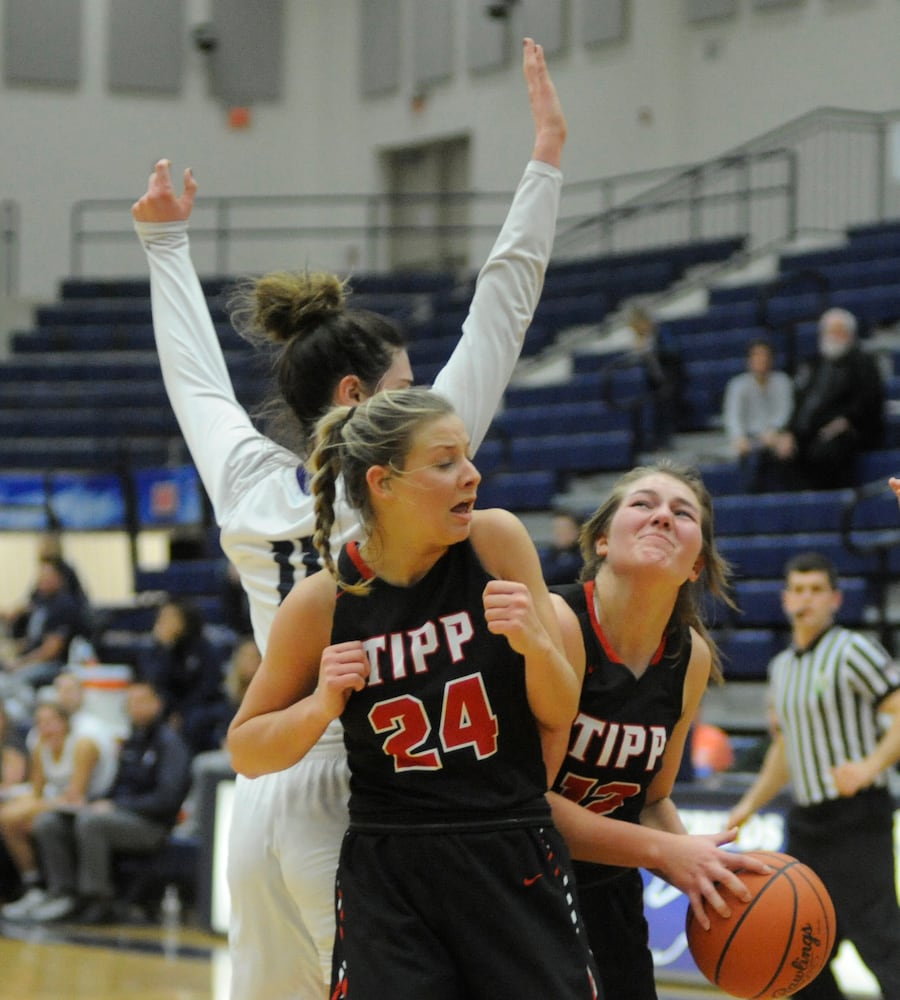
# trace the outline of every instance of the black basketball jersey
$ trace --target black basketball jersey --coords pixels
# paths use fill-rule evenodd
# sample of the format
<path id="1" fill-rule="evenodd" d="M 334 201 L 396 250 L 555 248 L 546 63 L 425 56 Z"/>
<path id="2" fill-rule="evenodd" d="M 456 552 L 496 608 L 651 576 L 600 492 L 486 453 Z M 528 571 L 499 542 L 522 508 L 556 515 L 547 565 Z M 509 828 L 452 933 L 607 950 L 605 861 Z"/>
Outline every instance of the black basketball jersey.
<path id="1" fill-rule="evenodd" d="M 450 547 L 423 579 L 409 587 L 395 587 L 374 576 L 369 593 L 360 596 L 338 591 L 331 642 L 363 641 L 372 668 L 365 689 L 352 694 L 341 717 L 351 773 L 350 822 L 419 824 L 488 821 L 547 816 L 546 778 L 537 726 L 527 700 L 524 658 L 513 651 L 505 637 L 492 635 L 486 627 L 482 594 L 489 577 L 468 540 Z M 339 553 L 339 568 L 343 579 L 354 580 L 373 576 L 352 542 Z"/>
<path id="2" fill-rule="evenodd" d="M 557 792 L 595 812 L 637 824 L 645 802 L 647 789 L 662 765 L 666 743 L 682 712 L 684 682 L 691 653 L 691 634 L 688 627 L 669 627 L 648 669 L 638 678 L 620 661 L 606 643 L 595 612 L 593 581 L 581 584 L 553 587 L 577 613 L 586 650 L 586 667 L 578 713 L 572 728 L 568 752 L 553 787 Z"/>

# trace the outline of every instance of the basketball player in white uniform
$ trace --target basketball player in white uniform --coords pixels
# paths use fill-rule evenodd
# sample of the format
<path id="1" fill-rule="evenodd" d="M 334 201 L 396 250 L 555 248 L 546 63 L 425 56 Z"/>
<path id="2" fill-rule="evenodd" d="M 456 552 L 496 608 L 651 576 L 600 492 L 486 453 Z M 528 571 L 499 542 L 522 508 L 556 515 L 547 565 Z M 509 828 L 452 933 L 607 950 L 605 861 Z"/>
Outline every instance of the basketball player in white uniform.
<path id="1" fill-rule="evenodd" d="M 293 582 L 309 572 L 314 509 L 297 456 L 259 433 L 236 398 L 205 299 L 190 258 L 187 225 L 197 184 L 186 170 L 184 194 L 175 196 L 166 159 L 157 163 L 146 194 L 133 206 L 134 223 L 149 260 L 155 337 L 167 393 L 220 527 L 222 549 L 238 570 L 249 599 L 255 640 L 263 653 L 274 613 Z M 329 979 L 334 928 L 334 877 L 341 841 L 347 825 L 348 774 L 340 724 L 335 722 L 312 752 L 290 769 L 251 780 L 238 776 L 229 844 L 228 875 L 232 906 L 229 940 L 232 963 L 232 997 L 236 1000 L 323 1000 Z M 562 177 L 559 167 L 566 131 L 565 119 L 540 46 L 524 40 L 523 67 L 535 129 L 535 146 L 500 234 L 480 274 L 459 343 L 432 386 L 450 400 L 465 423 L 474 451 L 483 439 L 514 368 L 539 298 L 555 231 Z M 346 508 L 332 535 L 336 547 L 355 536 L 356 520 Z"/>

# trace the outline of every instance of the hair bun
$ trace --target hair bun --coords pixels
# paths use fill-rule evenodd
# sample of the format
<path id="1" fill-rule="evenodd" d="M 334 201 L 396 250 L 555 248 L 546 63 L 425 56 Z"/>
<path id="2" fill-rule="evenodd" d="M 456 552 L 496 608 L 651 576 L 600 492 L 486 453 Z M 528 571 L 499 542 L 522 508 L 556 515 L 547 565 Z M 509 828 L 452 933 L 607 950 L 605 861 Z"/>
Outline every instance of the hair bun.
<path id="1" fill-rule="evenodd" d="M 323 321 L 344 311 L 346 296 L 346 284 L 335 274 L 324 272 L 280 272 L 265 275 L 232 300 L 232 319 L 239 331 L 261 334 L 268 340 L 283 343 L 317 328 Z"/>

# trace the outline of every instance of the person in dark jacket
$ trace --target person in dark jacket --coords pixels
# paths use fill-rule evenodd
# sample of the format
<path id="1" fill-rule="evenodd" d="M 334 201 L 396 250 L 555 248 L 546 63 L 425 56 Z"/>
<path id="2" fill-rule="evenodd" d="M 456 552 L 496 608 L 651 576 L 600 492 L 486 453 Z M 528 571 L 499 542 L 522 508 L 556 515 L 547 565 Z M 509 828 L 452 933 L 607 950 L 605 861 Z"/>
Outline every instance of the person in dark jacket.
<path id="1" fill-rule="evenodd" d="M 20 623 L 21 636 L 15 642 L 15 656 L 2 666 L 19 684 L 27 684 L 35 689 L 51 683 L 66 662 L 71 641 L 76 635 L 88 636 L 90 627 L 84 596 L 74 594 L 70 588 L 71 569 L 60 556 L 48 555 L 40 557 L 37 579 L 31 602 Z"/>
<path id="2" fill-rule="evenodd" d="M 876 358 L 858 345 L 856 316 L 844 309 L 831 308 L 822 315 L 819 325 L 819 353 L 813 361 L 801 367 L 796 376 L 793 410 L 787 426 L 778 436 L 775 452 L 785 465 L 786 485 L 791 488 L 829 489 L 853 485 L 856 455 L 880 445 L 884 432 L 885 389 Z"/>
<path id="3" fill-rule="evenodd" d="M 222 658 L 204 634 L 204 622 L 200 611 L 189 601 L 170 599 L 159 607 L 148 645 L 140 651 L 136 665 L 136 677 L 153 685 L 162 695 L 164 703 L 164 717 L 170 725 L 181 733 L 193 754 L 219 749 L 221 734 L 214 733 L 216 722 L 229 707 L 224 685 L 224 671 Z"/>
<path id="4" fill-rule="evenodd" d="M 190 784 L 190 751 L 182 736 L 163 721 L 163 698 L 151 684 L 138 680 L 129 686 L 127 707 L 132 729 L 121 747 L 116 777 L 106 798 L 94 801 L 70 812 L 45 812 L 33 828 L 45 876 L 48 898 L 28 914 L 32 921 L 47 922 L 77 916 L 80 923 L 105 923 L 114 915 L 113 857 L 116 851 L 153 854 L 161 848 L 175 825 Z"/>

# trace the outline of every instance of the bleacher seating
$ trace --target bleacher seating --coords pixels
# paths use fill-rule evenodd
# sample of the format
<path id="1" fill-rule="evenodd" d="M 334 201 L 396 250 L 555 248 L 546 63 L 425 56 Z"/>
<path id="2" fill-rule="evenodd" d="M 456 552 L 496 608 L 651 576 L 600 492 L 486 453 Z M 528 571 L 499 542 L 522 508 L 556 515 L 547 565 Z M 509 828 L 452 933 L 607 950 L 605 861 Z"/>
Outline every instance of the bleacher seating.
<path id="1" fill-rule="evenodd" d="M 35 329 L 15 333 L 11 339 L 12 355 L 0 369 L 0 446 L 0 469 L 138 467 L 166 462 L 181 442 L 162 386 L 153 338 L 148 282 L 138 279 L 70 279 L 61 284 L 59 301 L 37 309 Z M 661 290 L 697 263 L 724 259 L 740 248 L 741 240 L 725 239 L 554 264 L 548 269 L 544 293 L 526 343 L 526 354 L 540 350 L 571 324 L 599 323 L 612 307 L 630 295 Z M 420 381 L 429 382 L 456 344 L 471 294 L 473 279 L 461 281 L 448 273 L 412 272 L 401 275 L 352 275 L 353 304 L 393 315 L 407 324 L 410 332 L 410 354 Z M 254 406 L 262 396 L 264 373 L 250 362 L 247 346 L 230 327 L 225 308 L 230 279 L 215 276 L 202 282 L 240 401 Z M 595 429 L 611 431 L 592 463 L 590 441 L 584 439 L 554 455 L 554 466 L 564 473 L 626 465 L 633 453 L 626 418 L 617 413 Z M 482 450 L 482 468 L 513 472 L 518 458 L 524 472 L 533 469 L 547 441 L 518 445 L 520 452 Z M 641 391 L 624 373 L 613 392 L 627 395 Z M 589 433 L 600 413 L 587 410 L 579 433 Z M 583 399 L 596 402 L 598 398 L 587 386 Z M 559 431 L 543 427 L 541 437 Z M 572 417 L 562 433 L 572 429 Z"/>
<path id="2" fill-rule="evenodd" d="M 37 311 L 35 328 L 12 337 L 12 356 L 0 368 L 0 470 L 143 467 L 168 463 L 173 452 L 186 456 L 163 389 L 153 343 L 147 281 L 137 280 L 69 280 L 61 286 L 60 301 Z M 763 283 L 712 287 L 706 311 L 664 322 L 680 349 L 684 374 L 681 430 L 706 430 L 717 426 L 726 379 L 743 369 L 746 345 L 754 337 L 767 335 L 774 343 L 781 368 L 815 352 L 817 316 L 829 305 L 844 305 L 860 315 L 864 333 L 900 318 L 900 223 L 853 227 L 843 247 L 782 255 L 778 278 Z M 549 510 L 577 475 L 624 470 L 636 461 L 647 388 L 640 368 L 617 363 L 616 356 L 586 349 L 572 353 L 573 375 L 562 384 L 512 386 L 475 460 L 483 476 L 479 503 L 525 512 Z M 848 549 L 840 531 L 850 491 L 745 497 L 739 493 L 734 462 L 706 462 L 700 468 L 715 500 L 716 530 L 722 550 L 735 566 L 740 616 L 718 614 L 716 627 L 730 677 L 758 678 L 785 634 L 779 595 L 784 560 L 795 551 L 814 547 L 832 556 L 849 583 L 844 612 L 866 620 L 876 596 L 868 584 L 882 565 L 877 551 Z M 741 248 L 741 241 L 730 239 L 552 263 L 524 354 L 535 355 L 572 326 L 597 325 L 632 296 L 663 291 L 698 263 L 725 260 Z M 416 379 L 429 383 L 456 345 L 475 279 L 425 272 L 395 276 L 363 274 L 350 278 L 356 305 L 390 314 L 406 324 Z M 203 281 L 239 399 L 252 407 L 261 397 L 267 375 L 228 323 L 224 307 L 229 278 Z M 139 592 L 164 591 L 196 597 L 216 623 L 211 557 L 137 578 Z M 900 471 L 900 418 L 890 418 L 885 449 L 862 456 L 856 477 L 863 483 Z M 862 537 L 894 526 L 888 513 L 859 510 L 856 528 Z M 900 570 L 900 550 L 893 551 L 887 564 Z M 116 621 L 121 636 L 131 630 L 124 615 Z M 887 387 L 893 399 L 900 389 L 900 376 Z"/>
<path id="3" fill-rule="evenodd" d="M 775 278 L 762 282 L 711 287 L 708 308 L 699 314 L 664 321 L 668 332 L 675 336 L 684 361 L 685 379 L 683 388 L 686 405 L 682 429 L 699 430 L 716 426 L 720 417 L 726 366 L 718 370 L 717 363 L 731 361 L 739 371 L 747 343 L 756 336 L 767 336 L 775 346 L 777 367 L 788 368 L 816 351 L 817 319 L 825 309 L 834 306 L 846 308 L 858 317 L 863 338 L 878 328 L 900 321 L 900 223 L 887 223 L 850 228 L 846 243 L 841 247 L 781 255 L 778 274 Z"/>

